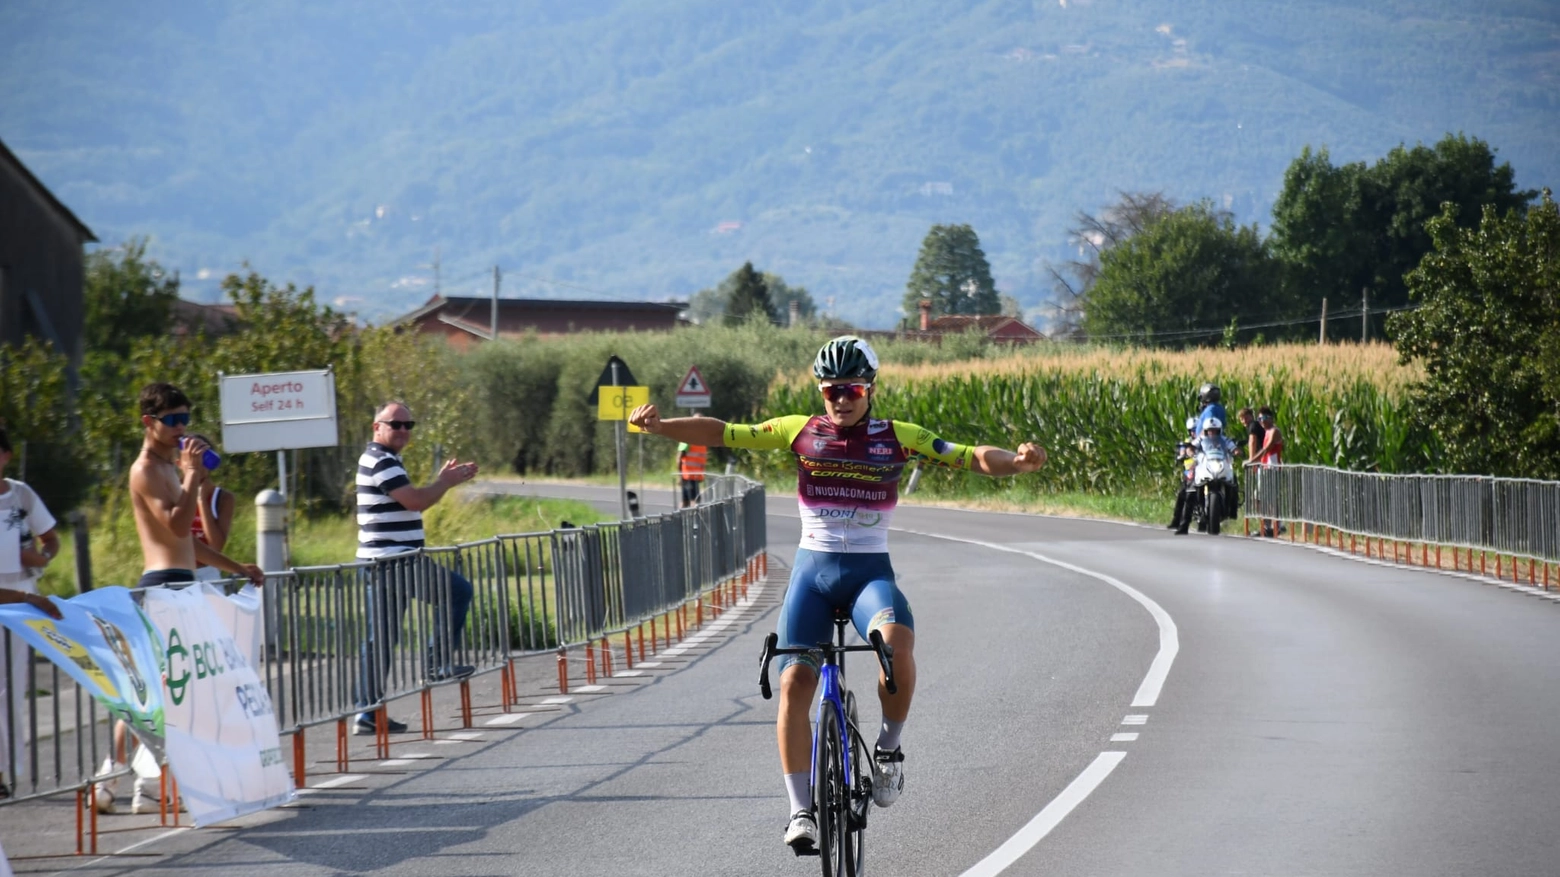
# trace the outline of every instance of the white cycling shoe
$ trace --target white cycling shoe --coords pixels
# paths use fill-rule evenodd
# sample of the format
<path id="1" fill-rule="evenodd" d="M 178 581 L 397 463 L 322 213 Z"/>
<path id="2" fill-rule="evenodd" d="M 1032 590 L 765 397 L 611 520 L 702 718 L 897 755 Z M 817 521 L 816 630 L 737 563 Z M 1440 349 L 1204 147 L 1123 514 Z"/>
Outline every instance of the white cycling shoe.
<path id="1" fill-rule="evenodd" d="M 903 789 L 904 781 L 902 766 L 904 757 L 901 749 L 897 747 L 889 752 L 875 747 L 872 764 L 873 778 L 872 790 L 874 803 L 880 808 L 887 808 L 896 801 Z"/>
<path id="2" fill-rule="evenodd" d="M 792 815 L 784 836 L 785 843 L 795 849 L 809 849 L 815 847 L 818 841 L 818 829 L 815 817 L 810 810 L 799 810 Z"/>

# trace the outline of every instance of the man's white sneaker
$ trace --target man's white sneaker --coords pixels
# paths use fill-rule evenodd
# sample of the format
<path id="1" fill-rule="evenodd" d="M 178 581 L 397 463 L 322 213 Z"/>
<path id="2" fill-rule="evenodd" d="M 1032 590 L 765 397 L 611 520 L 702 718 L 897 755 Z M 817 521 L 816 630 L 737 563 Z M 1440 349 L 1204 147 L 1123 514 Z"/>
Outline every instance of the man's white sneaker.
<path id="1" fill-rule="evenodd" d="M 785 833 L 785 843 L 796 849 L 805 849 L 815 847 L 818 840 L 818 830 L 815 818 L 812 812 L 808 810 L 800 810 L 792 815 L 787 829 Z"/>
<path id="2" fill-rule="evenodd" d="M 877 807 L 884 808 L 891 806 L 902 792 L 904 782 L 902 764 L 904 756 L 901 749 L 897 747 L 891 751 L 885 751 L 876 747 L 872 764 L 873 774 L 873 800 Z"/>
<path id="3" fill-rule="evenodd" d="M 131 807 L 132 814 L 154 814 L 160 812 L 161 802 L 161 783 L 159 779 L 137 777 L 134 784 Z M 189 812 L 182 796 L 179 800 L 179 812 Z"/>
<path id="4" fill-rule="evenodd" d="M 92 805 L 99 814 L 110 815 L 116 813 L 115 798 L 115 793 L 118 781 L 118 777 L 96 783 L 91 787 Z M 99 775 L 111 773 L 119 767 L 110 756 L 100 768 Z"/>

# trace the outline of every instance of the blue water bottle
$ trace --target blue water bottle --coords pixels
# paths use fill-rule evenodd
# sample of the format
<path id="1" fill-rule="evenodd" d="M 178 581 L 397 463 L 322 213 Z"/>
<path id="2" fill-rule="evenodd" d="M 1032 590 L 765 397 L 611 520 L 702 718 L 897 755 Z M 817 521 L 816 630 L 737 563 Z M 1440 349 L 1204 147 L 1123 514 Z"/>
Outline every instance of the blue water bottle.
<path id="1" fill-rule="evenodd" d="M 219 454 L 209 447 L 203 452 L 202 459 L 202 465 L 209 471 L 215 470 L 220 466 L 221 458 Z M 182 451 L 186 439 L 182 436 L 179 441 L 179 446 Z"/>

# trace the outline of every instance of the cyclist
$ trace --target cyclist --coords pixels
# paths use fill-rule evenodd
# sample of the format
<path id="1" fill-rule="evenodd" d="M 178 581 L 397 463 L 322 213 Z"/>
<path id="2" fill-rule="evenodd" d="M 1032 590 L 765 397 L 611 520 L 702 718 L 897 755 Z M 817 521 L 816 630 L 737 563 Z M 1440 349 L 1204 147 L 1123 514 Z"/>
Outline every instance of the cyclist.
<path id="1" fill-rule="evenodd" d="M 829 641 L 834 609 L 848 610 L 862 639 L 879 628 L 892 650 L 898 692 L 890 696 L 879 679 L 882 720 L 873 758 L 873 798 L 878 807 L 891 806 L 903 788 L 901 733 L 908 715 L 915 683 L 913 618 L 907 601 L 897 586 L 887 550 L 887 529 L 898 498 L 898 482 L 910 454 L 920 454 L 939 464 L 995 476 L 1033 472 L 1045 464 L 1045 450 L 1032 443 L 1021 444 L 1016 451 L 953 444 L 916 425 L 870 417 L 879 359 L 865 340 L 848 334 L 829 341 L 817 353 L 813 365 L 827 414 L 780 416 L 756 425 L 730 424 L 706 416 L 661 420 L 655 405 L 640 406 L 630 416 L 630 422 L 645 431 L 683 442 L 754 449 L 789 449 L 797 455 L 802 539 L 777 625 L 780 647 L 803 647 Z M 791 809 L 784 842 L 800 851 L 817 844 L 818 830 L 810 805 L 810 713 L 818 678 L 816 663 L 810 656 L 782 656 L 777 731 L 780 759 Z"/>

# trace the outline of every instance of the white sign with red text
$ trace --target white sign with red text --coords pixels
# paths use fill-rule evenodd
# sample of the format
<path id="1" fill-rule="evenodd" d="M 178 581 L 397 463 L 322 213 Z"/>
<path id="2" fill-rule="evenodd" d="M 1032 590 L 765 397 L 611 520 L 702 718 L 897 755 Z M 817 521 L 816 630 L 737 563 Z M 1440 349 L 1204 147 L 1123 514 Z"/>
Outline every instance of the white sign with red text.
<path id="1" fill-rule="evenodd" d="M 221 410 L 223 430 L 221 451 L 232 453 L 335 446 L 338 442 L 334 374 L 328 370 L 246 375 L 222 375 L 220 381 Z"/>

